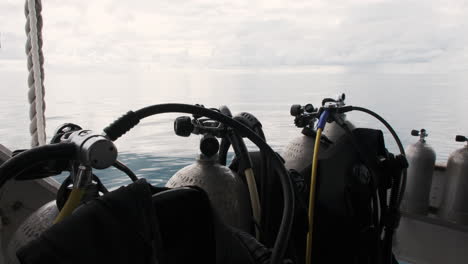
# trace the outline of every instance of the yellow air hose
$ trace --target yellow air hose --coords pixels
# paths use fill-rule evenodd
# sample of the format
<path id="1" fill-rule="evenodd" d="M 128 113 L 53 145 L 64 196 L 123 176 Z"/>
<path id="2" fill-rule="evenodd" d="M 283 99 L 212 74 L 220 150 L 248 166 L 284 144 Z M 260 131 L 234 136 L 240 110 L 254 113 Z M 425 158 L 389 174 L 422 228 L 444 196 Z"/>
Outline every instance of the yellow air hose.
<path id="1" fill-rule="evenodd" d="M 255 221 L 255 226 L 256 238 L 259 239 L 260 231 L 259 233 L 258 224 L 260 223 L 261 217 L 261 210 L 258 192 L 254 174 L 252 168 L 248 168 L 244 171 L 246 178 L 247 184 L 249 191 L 252 209 L 253 216 Z"/>
<path id="2" fill-rule="evenodd" d="M 306 264 L 311 264 L 312 245 L 313 223 L 314 218 L 315 198 L 316 185 L 317 171 L 318 156 L 321 136 L 322 132 L 322 128 L 318 128 L 316 134 L 314 149 L 312 163 L 311 177 L 310 188 L 309 202 L 308 211 L 308 222 L 309 230 L 307 235 L 306 258 Z"/>
<path id="3" fill-rule="evenodd" d="M 53 223 L 55 224 L 61 221 L 66 217 L 70 215 L 73 211 L 78 206 L 85 191 L 83 188 L 73 188 L 64 206 L 55 219 Z"/>

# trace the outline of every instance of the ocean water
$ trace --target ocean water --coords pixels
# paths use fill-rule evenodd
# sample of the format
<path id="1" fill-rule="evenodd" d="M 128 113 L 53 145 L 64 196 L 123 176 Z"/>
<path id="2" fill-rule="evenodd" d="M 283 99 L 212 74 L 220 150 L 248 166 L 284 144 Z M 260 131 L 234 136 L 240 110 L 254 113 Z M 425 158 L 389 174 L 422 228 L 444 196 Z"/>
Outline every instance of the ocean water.
<path id="1" fill-rule="evenodd" d="M 374 110 L 386 119 L 395 129 L 406 146 L 416 141 L 410 134 L 411 129 L 426 128 L 429 134 L 428 142 L 436 150 L 438 162 L 444 163 L 451 152 L 463 145 L 454 141 L 455 134 L 468 135 L 468 124 L 466 116 L 468 112 L 468 77 L 463 75 L 385 74 L 323 74 L 290 71 L 286 72 L 245 71 L 241 72 L 225 71 L 190 71 L 146 72 L 119 74 L 84 73 L 79 75 L 52 73 L 46 75 L 47 133 L 49 139 L 59 124 L 70 122 L 78 124 L 84 128 L 100 131 L 115 119 L 129 110 L 135 110 L 153 104 L 173 102 L 203 104 L 208 107 L 229 106 L 234 114 L 245 111 L 253 114 L 262 122 L 268 142 L 278 152 L 294 137 L 300 135 L 300 130 L 294 126 L 289 110 L 292 104 L 320 104 L 323 97 L 333 97 L 346 92 L 348 105 L 362 106 Z M 173 130 L 173 119 L 183 114 L 166 114 L 146 119 L 116 142 L 120 160 L 128 165 L 140 177 L 146 177 L 152 184 L 162 185 L 179 169 L 193 162 L 198 152 L 199 136 L 184 138 L 176 136 Z M 29 108 L 27 97 L 26 75 L 19 73 L 8 74 L 0 73 L 0 89 L 2 96 L 0 100 L 0 143 L 12 149 L 29 148 L 28 122 Z M 393 153 L 397 150 L 393 140 L 378 121 L 361 113 L 351 113 L 347 116 L 356 126 L 363 127 L 379 128 L 384 130 L 388 147 Z M 95 172 L 110 189 L 130 182 L 126 176 L 115 170 L 110 169 Z"/>

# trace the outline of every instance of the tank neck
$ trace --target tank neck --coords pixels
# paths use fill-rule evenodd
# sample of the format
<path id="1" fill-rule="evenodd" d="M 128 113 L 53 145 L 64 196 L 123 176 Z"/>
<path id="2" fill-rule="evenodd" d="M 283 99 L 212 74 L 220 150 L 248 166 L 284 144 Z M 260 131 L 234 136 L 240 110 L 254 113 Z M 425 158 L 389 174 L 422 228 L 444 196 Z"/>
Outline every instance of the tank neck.
<path id="1" fill-rule="evenodd" d="M 428 134 L 425 129 L 421 129 L 420 132 L 419 138 L 420 137 L 419 141 L 423 143 L 427 143 L 426 142 L 425 138 L 428 137 Z"/>
<path id="2" fill-rule="evenodd" d="M 306 136 L 309 137 L 314 137 L 314 139 L 316 135 L 316 131 L 311 128 L 304 128 L 301 133 Z"/>
<path id="3" fill-rule="evenodd" d="M 414 128 L 411 132 L 411 135 L 414 136 L 419 136 L 419 142 L 423 143 L 427 143 L 426 142 L 425 138 L 429 135 L 425 129 L 424 128 L 419 130 L 414 130 Z"/>
<path id="4" fill-rule="evenodd" d="M 197 160 L 197 161 L 204 162 L 217 162 L 218 160 L 218 154 L 213 155 L 211 156 L 207 156 L 201 153 L 201 154 L 198 155 Z"/>

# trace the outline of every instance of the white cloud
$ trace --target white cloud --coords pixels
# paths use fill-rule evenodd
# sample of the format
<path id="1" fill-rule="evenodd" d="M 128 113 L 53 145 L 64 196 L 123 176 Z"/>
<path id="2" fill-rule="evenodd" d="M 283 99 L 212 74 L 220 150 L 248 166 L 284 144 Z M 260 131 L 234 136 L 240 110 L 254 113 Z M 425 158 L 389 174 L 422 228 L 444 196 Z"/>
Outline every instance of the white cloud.
<path id="1" fill-rule="evenodd" d="M 49 0 L 43 2 L 45 53 L 48 67 L 69 71 L 76 69 L 119 70 L 138 67 L 160 67 L 211 68 L 215 69 L 234 68 L 238 69 L 263 68 L 275 69 L 296 67 L 305 68 L 355 71 L 424 72 L 468 71 L 468 27 L 467 23 L 468 1 L 385 1 L 381 0 L 325 1 L 127 1 L 120 0 L 86 1 L 69 1 Z M 0 30 L 2 34 L 2 46 L 9 46 L 0 52 L 0 61 L 24 59 L 24 19 L 22 3 L 15 1 L 0 2 Z"/>

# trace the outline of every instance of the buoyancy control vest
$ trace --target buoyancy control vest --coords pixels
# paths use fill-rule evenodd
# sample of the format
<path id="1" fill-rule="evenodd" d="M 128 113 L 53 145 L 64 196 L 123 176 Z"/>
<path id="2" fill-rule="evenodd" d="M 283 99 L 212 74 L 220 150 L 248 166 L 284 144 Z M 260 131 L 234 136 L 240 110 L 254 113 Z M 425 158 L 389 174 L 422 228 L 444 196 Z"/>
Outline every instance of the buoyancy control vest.
<path id="1" fill-rule="evenodd" d="M 382 131 L 373 129 L 357 128 L 352 131 L 352 135 L 347 134 L 343 135 L 334 142 L 325 142 L 319 154 L 316 200 L 313 241 L 312 263 L 347 263 L 366 264 L 382 263 L 384 242 L 381 238 L 386 225 L 384 217 L 388 216 L 387 192 L 392 186 L 392 177 L 401 173 L 401 168 L 392 154 L 386 150 Z M 304 258 L 306 245 L 307 225 L 307 213 L 311 168 L 311 164 L 300 171 L 291 170 L 290 174 L 295 186 L 296 208 L 293 229 L 287 257 L 298 263 L 304 263 Z M 272 203 L 270 214 L 264 217 L 270 219 L 270 223 L 264 226 L 266 235 L 265 244 L 272 243 L 274 235 L 277 230 L 281 215 L 281 208 L 273 205 L 282 203 L 281 189 L 278 181 L 272 181 L 272 191 L 267 199 Z M 251 154 L 254 165 L 260 162 L 260 156 L 256 153 Z M 237 168 L 235 159 L 230 168 Z M 272 179 L 278 178 L 271 175 Z"/>
<path id="2" fill-rule="evenodd" d="M 142 179 L 135 183 L 112 192 L 81 206 L 75 213 L 63 221 L 54 225 L 18 251 L 18 256 L 21 262 L 26 264 L 33 263 L 157 263 L 164 264 L 187 263 L 220 263 L 235 264 L 239 263 L 255 264 L 266 263 L 272 253 L 248 234 L 224 224 L 213 210 L 205 192 L 199 188 L 187 187 L 172 189 L 152 187 Z"/>

